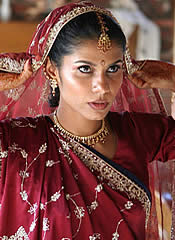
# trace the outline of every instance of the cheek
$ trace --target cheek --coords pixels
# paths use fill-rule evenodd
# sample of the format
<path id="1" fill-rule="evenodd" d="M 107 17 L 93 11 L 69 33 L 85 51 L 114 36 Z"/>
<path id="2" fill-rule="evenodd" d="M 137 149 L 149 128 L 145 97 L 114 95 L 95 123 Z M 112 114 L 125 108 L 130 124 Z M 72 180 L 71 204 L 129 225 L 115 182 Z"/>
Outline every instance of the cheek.
<path id="1" fill-rule="evenodd" d="M 73 74 L 67 74 L 63 76 L 62 77 L 62 81 L 60 87 L 60 93 L 65 96 L 76 96 L 74 97 L 81 96 L 85 96 L 85 93 L 88 91 L 89 87 L 89 81 L 86 79 L 81 79 L 72 75 Z"/>
<path id="2" fill-rule="evenodd" d="M 113 78 L 111 86 L 112 85 L 111 87 L 113 92 L 116 92 L 114 93 L 118 92 L 118 91 L 120 88 L 122 84 L 123 80 L 123 73 L 121 73 L 117 74 L 118 75 L 114 78 Z"/>

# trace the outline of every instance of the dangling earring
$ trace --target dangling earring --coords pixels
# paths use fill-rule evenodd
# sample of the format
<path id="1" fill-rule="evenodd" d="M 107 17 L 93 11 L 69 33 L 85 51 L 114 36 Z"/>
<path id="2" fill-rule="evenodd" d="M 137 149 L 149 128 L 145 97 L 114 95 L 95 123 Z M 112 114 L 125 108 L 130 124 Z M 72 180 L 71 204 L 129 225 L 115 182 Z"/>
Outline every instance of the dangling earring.
<path id="1" fill-rule="evenodd" d="M 46 71 L 45 64 L 43 67 L 43 72 L 47 80 L 48 79 L 49 80 L 51 88 L 52 88 L 52 95 L 55 96 L 55 90 L 58 86 L 58 84 L 56 80 L 57 79 L 51 79 L 48 75 Z"/>
<path id="2" fill-rule="evenodd" d="M 54 79 L 50 79 L 50 85 L 52 89 L 52 95 L 55 96 L 55 90 L 58 86 L 57 81 Z"/>

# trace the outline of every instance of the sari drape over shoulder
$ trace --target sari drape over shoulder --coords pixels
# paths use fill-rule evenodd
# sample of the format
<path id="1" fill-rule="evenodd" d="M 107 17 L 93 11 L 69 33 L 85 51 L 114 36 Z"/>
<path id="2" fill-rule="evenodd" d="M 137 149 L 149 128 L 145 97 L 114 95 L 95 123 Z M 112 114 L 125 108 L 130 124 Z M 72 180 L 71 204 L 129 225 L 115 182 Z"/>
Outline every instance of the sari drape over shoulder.
<path id="1" fill-rule="evenodd" d="M 10 53 L 0 54 L 0 77 L 13 79 L 13 74 L 23 74 L 24 64 L 28 59 L 33 71 L 32 76 L 24 83 L 16 88 L 0 92 L 0 120 L 8 118 L 27 117 L 0 122 L 0 159 L 2 159 L 2 166 L 0 192 L 0 239 L 59 239 L 63 240 L 76 239 L 87 239 L 91 240 L 100 239 L 111 240 L 122 239 L 144 239 L 145 231 L 145 223 L 149 217 L 151 202 L 149 187 L 148 167 L 147 163 L 155 159 L 163 161 L 174 158 L 173 145 L 174 137 L 169 133 L 173 128 L 173 120 L 164 118 L 159 115 L 115 114 L 110 117 L 116 130 L 118 141 L 115 158 L 110 160 L 84 145 L 73 142 L 56 132 L 48 117 L 41 117 L 31 118 L 40 115 L 47 115 L 54 111 L 48 104 L 48 97 L 50 93 L 49 83 L 44 74 L 44 63 L 61 29 L 70 21 L 84 13 L 95 12 L 109 16 L 117 23 L 117 19 L 107 10 L 96 6 L 92 2 L 84 1 L 68 4 L 54 10 L 39 24 L 26 52 L 20 53 Z M 127 111 L 167 114 L 157 89 L 142 90 L 136 88 L 128 79 L 124 72 L 122 86 L 112 106 L 112 111 Z M 148 224 L 149 233 L 148 239 L 158 239 L 158 231 L 155 207 Z M 155 168 L 149 167 L 149 174 L 154 180 Z M 153 180 L 150 185 L 153 193 L 155 189 Z M 152 206 L 154 207 L 154 193 L 152 194 Z M 129 59 L 134 62 L 133 58 Z"/>
<path id="2" fill-rule="evenodd" d="M 91 148 L 63 136 L 55 129 L 52 121 L 46 116 L 39 116 L 35 118 L 20 118 L 2 121 L 0 125 L 0 156 L 2 163 L 2 171 L 0 186 L 0 239 L 56 239 L 65 240 L 75 239 L 80 240 L 85 239 L 89 240 L 99 239 L 103 240 L 110 239 L 143 240 L 145 235 L 145 227 L 150 214 L 151 200 L 148 178 L 148 162 L 157 159 L 164 161 L 175 158 L 174 122 L 171 118 L 161 117 L 155 114 L 142 114 L 125 112 L 121 114 L 115 113 L 110 113 L 109 118 L 117 134 L 118 142 L 115 157 L 110 160 Z M 150 134 L 146 134 L 149 128 Z"/>

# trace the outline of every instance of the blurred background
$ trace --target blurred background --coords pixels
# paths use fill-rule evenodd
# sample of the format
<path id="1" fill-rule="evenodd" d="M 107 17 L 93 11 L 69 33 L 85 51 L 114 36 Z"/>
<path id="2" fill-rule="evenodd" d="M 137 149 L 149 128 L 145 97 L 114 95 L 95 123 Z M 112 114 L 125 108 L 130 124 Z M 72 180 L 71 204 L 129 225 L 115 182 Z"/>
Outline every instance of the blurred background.
<path id="1" fill-rule="evenodd" d="M 110 9 L 118 20 L 128 39 L 131 52 L 136 59 L 160 59 L 166 61 L 175 63 L 175 0 L 97 0 L 90 0 L 94 3 L 100 6 Z M 29 44 L 32 36 L 39 22 L 53 9 L 61 6 L 69 2 L 75 2 L 77 1 L 63 0 L 0 0 L 0 52 L 21 52 L 25 51 Z M 166 170 L 162 172 L 162 184 L 166 183 L 164 194 L 163 205 L 164 213 L 165 213 L 163 235 L 161 227 L 160 228 L 160 239 L 166 240 L 170 239 L 171 217 L 171 213 L 170 209 L 172 197 L 169 193 L 171 191 L 167 185 L 167 182 L 170 182 L 169 177 Z M 171 95 L 170 91 L 161 91 L 168 113 L 170 113 L 170 99 Z M 158 217 L 162 214 L 158 207 Z M 159 203 L 159 195 L 157 195 L 157 200 Z"/>

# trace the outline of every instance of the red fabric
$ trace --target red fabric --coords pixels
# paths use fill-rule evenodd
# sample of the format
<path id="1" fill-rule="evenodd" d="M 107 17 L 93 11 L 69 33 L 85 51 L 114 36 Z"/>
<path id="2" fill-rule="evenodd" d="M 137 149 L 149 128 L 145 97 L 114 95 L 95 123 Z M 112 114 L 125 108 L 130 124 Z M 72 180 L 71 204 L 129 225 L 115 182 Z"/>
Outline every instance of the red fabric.
<path id="1" fill-rule="evenodd" d="M 93 3 L 72 3 L 63 7 L 56 9 L 45 19 L 39 24 L 26 53 L 12 54 L 0 54 L 0 70 L 10 72 L 11 63 L 17 62 L 22 68 L 26 59 L 30 59 L 32 66 L 35 71 L 32 77 L 22 85 L 16 89 L 4 91 L 0 93 L 0 119 L 23 116 L 29 116 L 33 117 L 39 114 L 48 114 L 54 110 L 50 109 L 47 102 L 49 93 L 49 84 L 43 73 L 43 65 L 46 55 L 45 51 L 48 43 L 48 39 L 55 26 L 63 15 L 70 12 L 73 8 L 77 7 L 81 8 L 87 6 L 93 6 Z M 157 89 L 151 90 L 141 90 L 134 87 L 134 85 L 129 82 L 125 75 L 121 89 L 117 96 L 112 108 L 112 111 L 123 111 L 123 110 L 139 112 L 160 112 L 165 114 L 165 110 Z M 34 67 L 36 62 L 39 63 L 37 71 Z M 55 31 L 54 40 L 59 32 L 60 31 Z M 157 225 L 155 218 L 152 224 Z M 11 194 L 8 201 L 11 201 L 12 197 Z M 1 64 L 5 61 L 6 64 Z M 153 183 L 152 188 L 154 189 Z M 52 47 L 51 43 L 50 47 Z M 155 228 L 157 232 L 156 226 Z"/>
<path id="2" fill-rule="evenodd" d="M 91 172 L 80 159 L 78 155 L 66 146 L 69 142 L 60 136 L 59 137 L 51 129 L 54 125 L 44 117 L 40 117 L 35 119 L 18 119 L 11 121 L 1 122 L 0 127 L 2 152 L 8 151 L 8 156 L 4 157 L 2 161 L 2 169 L 0 203 L 1 201 L 0 220 L 0 237 L 7 236 L 9 237 L 16 233 L 19 228 L 23 229 L 23 233 L 31 239 L 92 239 L 91 236 L 101 236 L 94 239 L 110 239 L 118 234 L 123 239 L 130 240 L 132 239 L 143 240 L 145 233 L 145 213 L 141 204 L 137 199 L 130 199 L 125 192 L 116 191 L 111 188 L 103 178 L 99 176 L 99 172 Z M 174 121 L 171 119 L 161 118 L 156 115 L 129 113 L 120 114 L 112 113 L 110 117 L 115 128 L 118 139 L 118 144 L 115 157 L 113 161 L 130 171 L 132 174 L 136 175 L 139 180 L 149 188 L 148 177 L 148 161 L 155 159 L 156 156 L 162 156 L 163 153 L 173 159 L 175 153 L 169 149 L 173 148 L 175 143 L 174 134 Z M 88 214 L 88 208 L 96 199 L 97 205 L 95 210 Z M 129 209 L 125 209 L 125 204 L 130 200 L 134 205 Z M 147 133 L 142 131 L 143 127 L 152 134 L 148 135 Z M 103 188 L 96 191 L 98 185 Z M 165 139 L 160 146 L 160 139 Z M 151 140 L 154 137 L 153 145 Z"/>
<path id="3" fill-rule="evenodd" d="M 43 64 L 48 54 L 49 50 L 52 46 L 59 32 L 54 29 L 62 17 L 65 22 L 64 16 L 75 8 L 83 8 L 89 6 L 95 7 L 92 3 L 81 2 L 79 3 L 71 3 L 64 6 L 53 11 L 39 24 L 28 48 L 26 53 L 12 53 L 0 54 L 0 70 L 11 72 L 11 68 L 14 64 L 14 60 L 20 67 L 20 72 L 22 71 L 24 63 L 29 58 L 34 72 L 33 76 L 25 83 L 16 89 L 4 91 L 0 93 L 0 120 L 8 117 L 31 116 L 35 116 L 39 114 L 47 114 L 52 111 L 47 104 L 49 92 L 49 84 L 43 73 Z M 163 106 L 157 90 L 145 90 L 137 89 L 134 85 L 129 82 L 125 75 L 121 89 L 117 96 L 112 108 L 112 111 L 120 111 L 125 110 L 129 111 L 150 112 L 158 112 L 165 113 L 165 110 Z"/>

